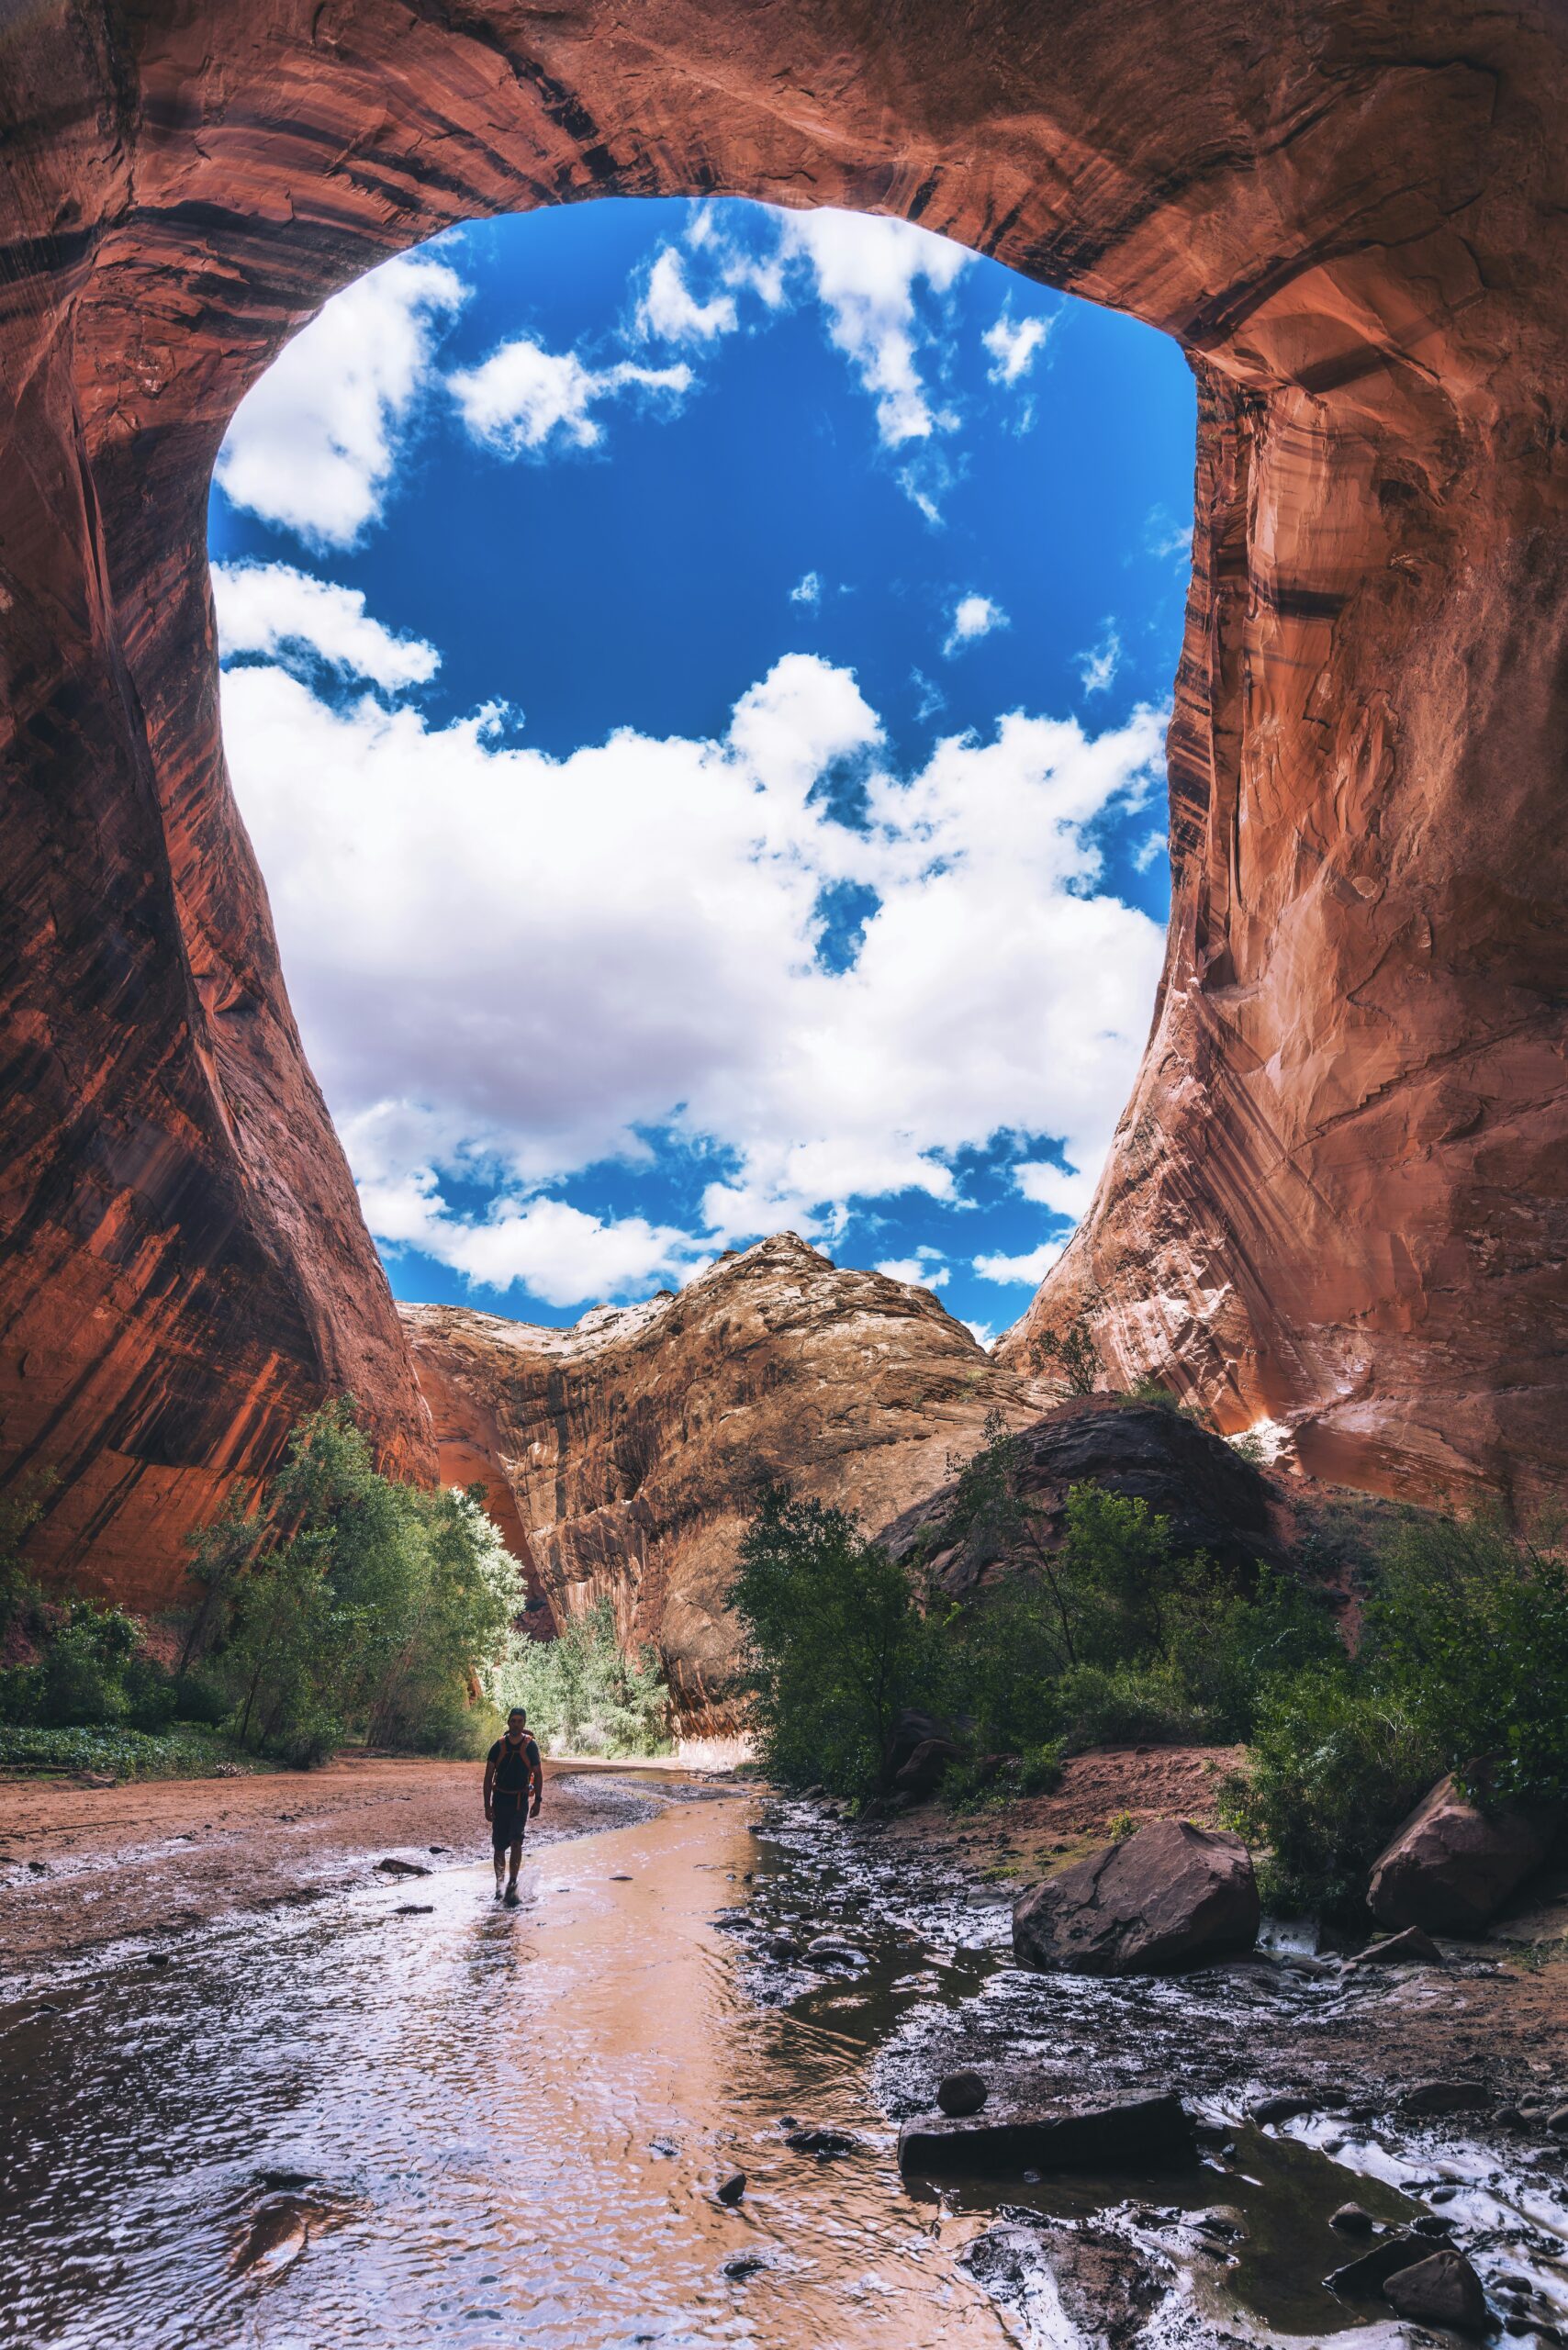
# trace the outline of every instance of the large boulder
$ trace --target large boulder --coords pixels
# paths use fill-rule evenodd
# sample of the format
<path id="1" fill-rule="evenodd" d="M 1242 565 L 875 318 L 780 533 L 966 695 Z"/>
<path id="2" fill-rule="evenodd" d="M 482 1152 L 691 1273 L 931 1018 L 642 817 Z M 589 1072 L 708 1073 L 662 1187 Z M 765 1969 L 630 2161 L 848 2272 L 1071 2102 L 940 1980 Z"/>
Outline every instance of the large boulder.
<path id="1" fill-rule="evenodd" d="M 1518 1886 L 1546 1856 L 1556 1823 L 1548 1814 L 1495 1807 L 1484 1810 L 1464 1796 L 1450 1775 L 1434 1787 L 1396 1832 L 1373 1866 L 1368 1890 L 1369 1906 L 1380 1923 L 1396 1930 L 1417 1926 L 1427 1931 L 1464 1935 L 1481 1931 Z"/>
<path id="2" fill-rule="evenodd" d="M 1020 1898 L 1014 1911 L 1014 1950 L 1023 1964 L 1051 1971 L 1092 1975 L 1168 1972 L 1247 1950 L 1254 1944 L 1260 1922 L 1260 1902 L 1250 1858 L 1238 1837 L 1165 1819 L 1035 1886 Z"/>

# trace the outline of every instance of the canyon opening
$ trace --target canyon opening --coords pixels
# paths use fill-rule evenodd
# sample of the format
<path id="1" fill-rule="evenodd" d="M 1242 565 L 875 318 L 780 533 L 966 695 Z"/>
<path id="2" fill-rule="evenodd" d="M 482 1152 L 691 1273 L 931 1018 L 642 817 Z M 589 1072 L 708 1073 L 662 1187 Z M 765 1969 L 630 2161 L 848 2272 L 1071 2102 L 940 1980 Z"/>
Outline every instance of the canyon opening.
<path id="1" fill-rule="evenodd" d="M 4 2304 L 32 2340 L 988 2342 L 1431 2333 L 1560 2340 L 1568 2323 L 1563 1865 L 1568 1676 L 1563 1282 L 1563 39 L 1547 11 L 1318 6 L 900 8 L 295 6 L 199 12 L 35 0 L 7 20 L 0 571 L 8 789 L 0 1316 L 0 1884 Z M 121 2193 L 84 2228 L 83 2144 Z M 497 2206 L 497 2139 L 517 2148 L 522 2194 Z"/>

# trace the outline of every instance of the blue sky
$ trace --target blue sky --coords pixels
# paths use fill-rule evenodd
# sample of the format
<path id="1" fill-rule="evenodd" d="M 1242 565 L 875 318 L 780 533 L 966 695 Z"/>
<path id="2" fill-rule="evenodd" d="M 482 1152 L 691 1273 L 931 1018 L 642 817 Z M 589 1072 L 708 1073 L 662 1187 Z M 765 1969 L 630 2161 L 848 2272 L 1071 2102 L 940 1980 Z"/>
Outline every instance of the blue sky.
<path id="1" fill-rule="evenodd" d="M 1147 1030 L 1166 912 L 1162 727 L 1179 645 L 1190 523 L 1194 397 L 1176 348 L 1147 329 L 1041 289 L 902 223 L 727 204 L 600 202 L 456 230 L 350 287 L 287 350 L 238 412 L 210 509 L 230 769 L 269 883 L 294 1002 L 397 1292 L 554 1322 L 686 1279 L 720 1248 L 792 1226 L 838 1259 L 930 1281 L 951 1310 L 991 1332 L 1015 1319 L 1089 1194 Z"/>

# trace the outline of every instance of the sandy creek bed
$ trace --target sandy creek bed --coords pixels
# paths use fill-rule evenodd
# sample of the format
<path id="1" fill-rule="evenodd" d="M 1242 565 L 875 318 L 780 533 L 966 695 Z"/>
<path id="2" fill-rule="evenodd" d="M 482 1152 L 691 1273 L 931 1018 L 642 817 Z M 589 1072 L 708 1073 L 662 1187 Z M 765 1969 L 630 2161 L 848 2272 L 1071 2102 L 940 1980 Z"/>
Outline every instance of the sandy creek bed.
<path id="1" fill-rule="evenodd" d="M 1489 2282 L 1499 2316 L 1528 2339 L 1568 2316 L 1562 2150 L 1477 2119 L 1415 2124 L 1396 2113 L 1402 2084 L 1483 2065 L 1499 2098 L 1568 2077 L 1559 1982 L 1477 1964 L 1359 1985 L 1287 1956 L 1167 1985 L 1090 1985 L 1025 1975 L 1007 1964 L 1007 1897 L 901 1837 L 854 1835 L 801 1807 L 675 1776 L 552 1774 L 544 1818 L 555 1840 L 531 1848 L 521 1910 L 498 1910 L 475 1830 L 473 1772 L 444 1764 L 354 1765 L 311 1778 L 5 1796 L 0 1930 L 10 1972 L 0 2009 L 0 2343 L 44 2345 L 351 2350 L 351 2345 L 759 2345 L 922 2350 L 1003 2343 L 1400 2340 L 1386 2311 L 1336 2301 L 1320 2280 L 1349 2252 L 1327 2215 L 1352 2194 L 1381 2218 L 1446 2221 Z M 1202 2161 L 1158 2176 L 904 2185 L 893 2158 L 898 2117 L 925 2106 L 936 2073 L 964 2058 L 1014 2092 L 1171 2085 L 1231 2134 Z M 1267 2130 L 1245 2122 L 1246 2105 L 1282 2085 L 1316 2095 L 1319 2109 Z M 771 1953 L 831 1927 L 859 1956 L 823 1974 Z M 834 2132 L 844 2150 L 825 2155 L 789 2144 L 800 2126 Z M 399 1853 L 432 1873 L 389 1882 L 374 1863 Z M 737 2167 L 750 2182 L 736 2210 L 713 2191 Z M 1205 2235 L 1192 2221 L 1220 2209 L 1235 2232 Z"/>

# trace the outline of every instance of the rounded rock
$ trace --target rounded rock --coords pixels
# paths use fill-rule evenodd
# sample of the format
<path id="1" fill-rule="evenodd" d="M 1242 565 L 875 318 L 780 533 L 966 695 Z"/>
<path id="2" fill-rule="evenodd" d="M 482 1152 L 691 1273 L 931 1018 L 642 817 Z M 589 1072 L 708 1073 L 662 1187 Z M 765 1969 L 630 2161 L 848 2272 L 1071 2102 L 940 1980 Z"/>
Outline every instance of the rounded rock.
<path id="1" fill-rule="evenodd" d="M 958 2070 L 942 2076 L 936 2089 L 936 2102 L 940 2110 L 950 2118 L 962 2118 L 979 2112 L 986 2103 L 990 2087 L 980 2075 L 971 2070 Z"/>

